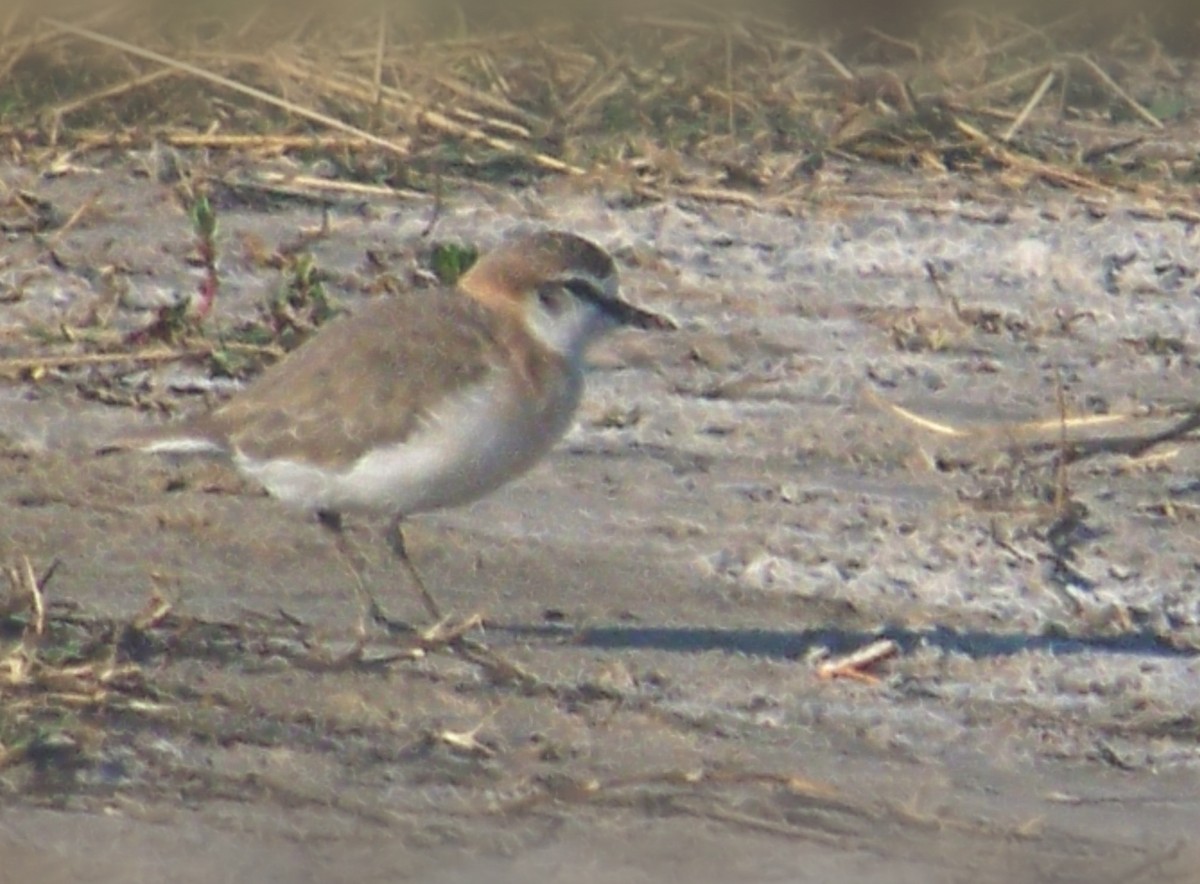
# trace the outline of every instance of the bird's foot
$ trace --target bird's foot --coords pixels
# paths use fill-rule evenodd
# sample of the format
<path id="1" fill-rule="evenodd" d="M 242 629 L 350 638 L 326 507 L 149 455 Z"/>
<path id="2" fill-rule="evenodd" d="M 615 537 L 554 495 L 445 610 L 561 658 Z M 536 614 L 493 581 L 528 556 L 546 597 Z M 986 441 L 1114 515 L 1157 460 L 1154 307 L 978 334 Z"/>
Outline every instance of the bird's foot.
<path id="1" fill-rule="evenodd" d="M 427 627 L 419 628 L 405 621 L 394 619 L 372 597 L 367 617 L 393 637 L 403 636 L 406 640 L 405 652 L 415 656 L 444 651 L 451 653 L 484 670 L 492 680 L 499 683 L 516 684 L 529 691 L 536 690 L 544 684 L 538 677 L 526 671 L 523 667 L 492 650 L 486 643 L 470 635 L 484 626 L 484 616 L 480 611 L 461 618 L 445 615 Z"/>
<path id="2" fill-rule="evenodd" d="M 369 603 L 364 620 L 364 629 L 366 620 L 382 629 L 390 636 L 411 636 L 419 634 L 420 630 L 412 624 L 402 620 L 392 618 L 372 596 Z"/>

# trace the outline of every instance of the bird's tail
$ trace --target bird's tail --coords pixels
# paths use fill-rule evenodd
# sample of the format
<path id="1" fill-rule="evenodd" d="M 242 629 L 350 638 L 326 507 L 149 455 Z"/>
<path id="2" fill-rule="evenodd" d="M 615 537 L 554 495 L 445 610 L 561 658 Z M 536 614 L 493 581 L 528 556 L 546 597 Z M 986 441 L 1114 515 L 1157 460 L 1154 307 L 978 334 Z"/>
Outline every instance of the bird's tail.
<path id="1" fill-rule="evenodd" d="M 130 429 L 101 443 L 96 449 L 97 454 L 109 454 L 118 452 L 133 451 L 156 454 L 177 455 L 228 455 L 228 449 L 222 442 L 205 432 L 203 428 L 192 423 L 186 422 L 181 424 L 153 426 Z"/>

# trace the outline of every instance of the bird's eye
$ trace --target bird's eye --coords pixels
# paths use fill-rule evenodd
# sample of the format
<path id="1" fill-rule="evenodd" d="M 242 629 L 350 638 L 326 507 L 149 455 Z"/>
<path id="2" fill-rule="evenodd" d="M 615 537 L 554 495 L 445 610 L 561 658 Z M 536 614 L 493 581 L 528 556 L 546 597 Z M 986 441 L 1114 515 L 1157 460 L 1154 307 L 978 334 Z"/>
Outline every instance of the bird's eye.
<path id="1" fill-rule="evenodd" d="M 595 283 L 589 280 L 576 277 L 564 281 L 564 287 L 570 291 L 573 295 L 582 300 L 589 301 L 596 301 L 603 300 L 604 294 Z"/>
<path id="2" fill-rule="evenodd" d="M 543 309 L 552 314 L 556 314 L 561 312 L 565 306 L 566 299 L 564 291 L 558 285 L 545 285 L 538 288 L 537 295 L 539 302 Z"/>

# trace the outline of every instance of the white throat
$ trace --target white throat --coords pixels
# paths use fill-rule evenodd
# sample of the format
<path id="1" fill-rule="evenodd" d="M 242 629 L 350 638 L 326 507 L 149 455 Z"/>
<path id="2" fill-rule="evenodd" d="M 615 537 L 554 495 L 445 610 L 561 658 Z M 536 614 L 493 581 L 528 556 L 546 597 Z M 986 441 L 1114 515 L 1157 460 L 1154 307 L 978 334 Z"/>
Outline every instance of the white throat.
<path id="1" fill-rule="evenodd" d="M 581 364 L 588 346 L 611 328 L 613 324 L 605 315 L 591 305 L 574 302 L 572 308 L 560 314 L 550 315 L 544 310 L 532 309 L 527 316 L 528 330 L 541 344 L 564 357 L 570 365 L 577 366 Z"/>

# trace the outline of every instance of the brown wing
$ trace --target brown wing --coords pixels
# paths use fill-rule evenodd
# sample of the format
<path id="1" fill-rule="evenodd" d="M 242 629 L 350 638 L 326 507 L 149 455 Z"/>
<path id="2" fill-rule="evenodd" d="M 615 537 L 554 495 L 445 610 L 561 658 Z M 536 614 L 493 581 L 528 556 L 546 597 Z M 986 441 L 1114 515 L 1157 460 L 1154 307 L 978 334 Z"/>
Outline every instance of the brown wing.
<path id="1" fill-rule="evenodd" d="M 317 464 L 335 466 L 351 463 L 373 446 L 406 440 L 427 410 L 445 394 L 479 381 L 500 359 L 495 316 L 469 298 L 450 290 L 413 291 L 370 303 L 344 319 L 336 320 L 220 408 L 190 424 L 199 434 L 216 439 L 252 457 L 300 457 Z"/>

